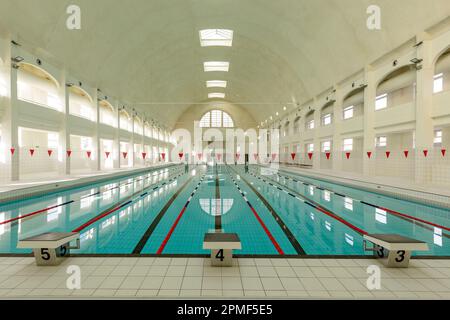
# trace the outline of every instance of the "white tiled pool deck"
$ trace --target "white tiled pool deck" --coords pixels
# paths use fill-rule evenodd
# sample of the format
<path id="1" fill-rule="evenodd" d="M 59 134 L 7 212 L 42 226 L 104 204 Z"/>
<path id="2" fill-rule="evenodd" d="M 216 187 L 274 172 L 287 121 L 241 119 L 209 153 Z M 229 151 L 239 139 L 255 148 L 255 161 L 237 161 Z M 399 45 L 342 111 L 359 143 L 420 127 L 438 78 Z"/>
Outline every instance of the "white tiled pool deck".
<path id="1" fill-rule="evenodd" d="M 337 299 L 450 299 L 450 260 L 440 260 L 418 259 L 412 260 L 408 269 L 389 269 L 382 266 L 379 261 L 371 259 L 260 259 L 238 258 L 234 267 L 224 268 L 211 267 L 209 259 L 203 258 L 177 258 L 121 257 L 117 258 L 105 257 L 72 257 L 55 267 L 37 267 L 31 257 L 1 257 L 0 262 L 0 299 L 112 299 L 122 298 L 143 299 L 168 298 L 204 298 L 208 299 L 259 298 Z M 368 265 L 379 265 L 381 270 L 381 290 L 369 290 L 366 285 Z M 69 276 L 66 272 L 68 265 L 78 265 L 81 269 L 81 289 L 75 290 L 66 289 L 66 281 Z"/>

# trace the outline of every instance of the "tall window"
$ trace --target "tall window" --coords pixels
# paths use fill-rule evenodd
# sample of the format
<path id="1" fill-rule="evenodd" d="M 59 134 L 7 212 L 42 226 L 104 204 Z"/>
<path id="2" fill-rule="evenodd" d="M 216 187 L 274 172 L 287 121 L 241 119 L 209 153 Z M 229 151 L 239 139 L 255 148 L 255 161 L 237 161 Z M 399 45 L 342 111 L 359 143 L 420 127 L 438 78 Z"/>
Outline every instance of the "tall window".
<path id="1" fill-rule="evenodd" d="M 381 95 L 376 97 L 375 110 L 380 110 L 386 108 L 387 108 L 387 94 L 383 94 Z"/>
<path id="2" fill-rule="evenodd" d="M 344 139 L 343 144 L 343 150 L 346 151 L 352 151 L 353 149 L 353 139 L 351 138 L 347 139 Z"/>
<path id="3" fill-rule="evenodd" d="M 314 121 L 315 120 L 311 120 L 307 122 L 307 129 L 314 129 L 315 126 Z"/>
<path id="4" fill-rule="evenodd" d="M 234 127 L 234 123 L 232 119 L 229 114 L 220 110 L 212 110 L 204 115 L 201 119 L 200 122 L 200 127 L 224 127 L 229 128 Z"/>
<path id="5" fill-rule="evenodd" d="M 332 117 L 331 114 L 325 114 L 324 116 L 323 114 L 322 120 L 322 124 L 323 126 L 330 125 L 332 121 Z"/>
<path id="6" fill-rule="evenodd" d="M 443 82 L 444 78 L 443 73 L 440 73 L 434 76 L 433 88 L 433 91 L 434 93 L 438 93 L 443 91 Z"/>
<path id="7" fill-rule="evenodd" d="M 331 141 L 323 141 L 322 144 L 322 152 L 329 152 L 331 149 Z"/>
<path id="8" fill-rule="evenodd" d="M 385 136 L 380 136 L 376 138 L 376 146 L 379 147 L 386 147 L 387 145 L 387 137 Z"/>
<path id="9" fill-rule="evenodd" d="M 442 130 L 436 130 L 434 133 L 434 144 L 441 144 L 442 142 Z"/>
<path id="10" fill-rule="evenodd" d="M 354 106 L 350 106 L 344 109 L 343 117 L 345 121 L 347 119 L 353 118 L 354 114 Z"/>

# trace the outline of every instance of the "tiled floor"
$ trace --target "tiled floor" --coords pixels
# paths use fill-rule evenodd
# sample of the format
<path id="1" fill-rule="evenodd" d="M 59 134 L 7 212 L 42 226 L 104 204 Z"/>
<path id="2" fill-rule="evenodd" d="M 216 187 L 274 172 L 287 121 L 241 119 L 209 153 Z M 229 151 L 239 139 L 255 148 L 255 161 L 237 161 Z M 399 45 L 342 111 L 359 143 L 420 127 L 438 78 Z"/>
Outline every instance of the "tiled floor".
<path id="1" fill-rule="evenodd" d="M 69 258 L 57 267 L 36 267 L 33 258 L 0 258 L 0 299 L 17 298 L 121 298 L 175 298 L 182 297 L 199 298 L 203 297 L 210 298 L 224 297 L 231 298 L 265 298 L 348 299 L 450 299 L 450 260 L 412 260 L 409 269 L 385 269 L 377 260 L 359 259 L 236 259 L 236 266 L 228 268 L 218 268 L 209 266 L 209 259 L 196 258 L 78 258 Z M 381 290 L 369 290 L 365 284 L 369 275 L 366 271 L 368 265 L 379 265 L 381 270 Z M 66 271 L 69 265 L 78 265 L 81 269 L 81 289 L 71 290 L 67 289 L 66 282 L 69 276 Z"/>

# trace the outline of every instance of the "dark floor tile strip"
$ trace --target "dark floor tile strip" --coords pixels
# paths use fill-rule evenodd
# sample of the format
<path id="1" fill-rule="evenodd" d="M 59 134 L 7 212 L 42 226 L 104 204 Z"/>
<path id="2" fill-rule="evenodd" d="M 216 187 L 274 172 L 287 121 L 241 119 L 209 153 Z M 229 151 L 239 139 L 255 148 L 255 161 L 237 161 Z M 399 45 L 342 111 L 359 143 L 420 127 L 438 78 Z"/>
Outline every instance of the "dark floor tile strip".
<path id="1" fill-rule="evenodd" d="M 219 203 L 219 207 L 217 209 L 217 202 L 216 205 L 215 220 L 215 230 L 219 232 L 222 228 L 222 221 L 221 217 L 222 211 L 222 205 L 220 193 L 220 185 L 218 171 L 217 167 L 216 165 L 215 172 L 216 170 L 215 183 L 215 200 L 220 202 Z"/>

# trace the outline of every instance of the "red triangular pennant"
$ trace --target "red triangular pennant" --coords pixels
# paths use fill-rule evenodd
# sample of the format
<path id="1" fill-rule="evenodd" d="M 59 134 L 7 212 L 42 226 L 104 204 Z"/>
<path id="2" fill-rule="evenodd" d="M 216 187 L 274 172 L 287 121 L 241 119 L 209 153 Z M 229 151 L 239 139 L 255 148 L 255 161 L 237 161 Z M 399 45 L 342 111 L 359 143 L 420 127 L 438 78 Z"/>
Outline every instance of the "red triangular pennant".
<path id="1" fill-rule="evenodd" d="M 276 159 L 277 155 L 278 154 L 274 153 L 272 155 L 272 161 L 274 161 Z"/>
<path id="2" fill-rule="evenodd" d="M 369 159 L 371 158 L 372 154 L 373 153 L 369 151 L 368 153 L 367 151 L 367 155 Z"/>
<path id="3" fill-rule="evenodd" d="M 238 152 L 236 155 L 237 160 L 239 160 L 240 156 L 240 154 Z"/>
<path id="4" fill-rule="evenodd" d="M 442 156 L 445 156 L 446 152 L 446 149 L 441 149 L 441 152 Z"/>
<path id="5" fill-rule="evenodd" d="M 11 155 L 14 155 L 15 151 L 15 148 L 10 148 Z"/>
<path id="6" fill-rule="evenodd" d="M 330 152 L 326 152 L 325 154 L 327 159 L 329 160 L 330 158 L 331 153 Z"/>
<path id="7" fill-rule="evenodd" d="M 51 154 L 52 155 L 53 152 L 54 151 L 49 149 L 47 152 L 50 158 Z"/>
<path id="8" fill-rule="evenodd" d="M 311 160 L 313 155 L 312 151 L 311 153 L 310 151 L 308 154 L 309 159 Z"/>
<path id="9" fill-rule="evenodd" d="M 109 159 L 110 152 L 106 151 L 105 154 L 107 159 L 108 157 Z"/>
<path id="10" fill-rule="evenodd" d="M 177 155 L 179 155 L 180 161 L 183 157 L 184 153 L 182 152 L 181 152 Z"/>
<path id="11" fill-rule="evenodd" d="M 142 155 L 143 159 L 147 159 L 146 158 L 147 153 L 143 152 Z"/>
<path id="12" fill-rule="evenodd" d="M 92 152 L 90 151 L 85 152 L 87 153 L 88 158 L 91 158 Z"/>
<path id="13" fill-rule="evenodd" d="M 203 155 L 200 153 L 197 154 L 198 160 L 201 160 Z"/>
<path id="14" fill-rule="evenodd" d="M 34 149 L 29 149 L 30 155 L 33 156 L 35 151 Z"/>
<path id="15" fill-rule="evenodd" d="M 391 153 L 390 151 L 386 151 L 385 153 L 387 158 L 389 158 Z"/>
<path id="16" fill-rule="evenodd" d="M 404 153 L 405 158 L 408 158 L 409 152 L 408 150 L 405 150 Z"/>
<path id="17" fill-rule="evenodd" d="M 165 153 L 161 153 L 161 156 L 164 161 L 165 159 L 166 154 Z"/>
<path id="18" fill-rule="evenodd" d="M 221 154 L 217 154 L 218 161 L 220 161 L 222 156 Z"/>
<path id="19" fill-rule="evenodd" d="M 66 151 L 67 157 L 71 157 L 72 151 L 70 150 L 68 150 Z"/>
<path id="20" fill-rule="evenodd" d="M 426 158 L 428 155 L 428 150 L 426 149 L 422 151 L 424 152 L 423 153 Z"/>
<path id="21" fill-rule="evenodd" d="M 296 153 L 291 153 L 291 157 L 293 161 L 294 159 L 295 161 Z"/>
<path id="22" fill-rule="evenodd" d="M 253 155 L 255 160 L 259 159 L 258 158 L 258 154 L 254 153 L 256 154 Z"/>
<path id="23" fill-rule="evenodd" d="M 127 158 L 128 152 L 122 152 L 123 158 L 126 159 Z"/>
<path id="24" fill-rule="evenodd" d="M 346 158 L 349 159 L 351 154 L 350 152 L 346 152 Z"/>

